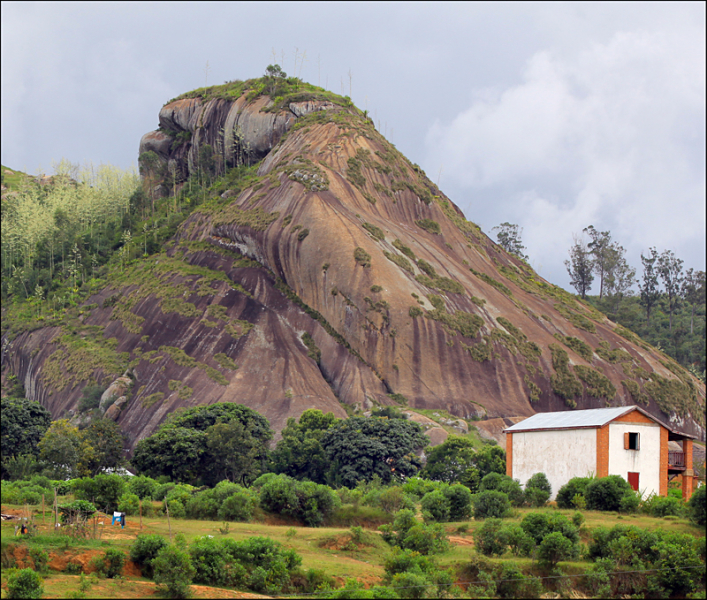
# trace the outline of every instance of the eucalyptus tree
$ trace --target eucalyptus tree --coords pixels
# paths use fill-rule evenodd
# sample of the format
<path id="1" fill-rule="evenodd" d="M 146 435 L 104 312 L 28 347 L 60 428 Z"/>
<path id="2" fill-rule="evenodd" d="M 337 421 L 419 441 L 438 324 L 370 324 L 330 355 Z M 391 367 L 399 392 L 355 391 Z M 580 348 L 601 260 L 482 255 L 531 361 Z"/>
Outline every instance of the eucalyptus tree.
<path id="1" fill-rule="evenodd" d="M 643 274 L 642 279 L 639 283 L 640 301 L 642 305 L 646 308 L 646 322 L 650 323 L 651 310 L 657 303 L 660 297 L 657 267 L 658 254 L 655 248 L 649 248 L 649 256 L 640 255 L 643 266 Z"/>
<path id="2" fill-rule="evenodd" d="M 657 265 L 657 272 L 663 283 L 668 301 L 669 323 L 670 332 L 672 333 L 672 320 L 674 311 L 680 298 L 680 292 L 684 278 L 682 271 L 683 261 L 675 256 L 673 252 L 669 250 L 665 250 L 658 258 Z"/>
<path id="3" fill-rule="evenodd" d="M 594 279 L 593 273 L 593 265 L 590 252 L 586 243 L 582 237 L 574 235 L 574 243 L 569 252 L 570 256 L 570 260 L 565 260 L 564 263 L 570 276 L 570 283 L 577 291 L 581 295 L 582 299 L 586 299 L 586 293 L 591 289 L 591 285 Z"/>

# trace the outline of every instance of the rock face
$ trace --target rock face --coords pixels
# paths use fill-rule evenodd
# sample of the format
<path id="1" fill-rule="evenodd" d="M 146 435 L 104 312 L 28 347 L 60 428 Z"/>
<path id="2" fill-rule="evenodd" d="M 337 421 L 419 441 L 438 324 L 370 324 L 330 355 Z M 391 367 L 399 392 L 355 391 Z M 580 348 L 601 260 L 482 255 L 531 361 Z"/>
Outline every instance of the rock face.
<path id="1" fill-rule="evenodd" d="M 163 250 L 116 275 L 110 286 L 86 301 L 83 326 L 97 348 L 115 340 L 91 376 L 112 381 L 130 365 L 133 386 L 116 418 L 132 443 L 152 433 L 169 413 L 180 407 L 224 401 L 239 402 L 262 412 L 277 430 L 310 407 L 345 416 L 344 404 L 363 411 L 380 404 L 443 410 L 463 419 L 531 416 L 535 412 L 639 403 L 675 428 L 704 438 L 704 385 L 667 357 L 540 276 L 486 237 L 421 171 L 389 144 L 357 110 L 319 101 L 302 101 L 276 112 L 263 112 L 273 105 L 266 95 L 250 101 L 244 96 L 234 101 L 189 99 L 172 102 L 159 111 L 162 130 L 144 135 L 139 152 L 153 151 L 183 179 L 193 170 L 203 144 L 220 147 L 228 166 L 261 160 L 256 183 L 236 194 L 219 193 L 210 205 L 196 209 Z M 28 393 L 58 416 L 75 407 L 88 378 L 68 359 L 79 345 L 52 327 L 21 335 L 3 348 L 6 366 L 24 379 Z"/>

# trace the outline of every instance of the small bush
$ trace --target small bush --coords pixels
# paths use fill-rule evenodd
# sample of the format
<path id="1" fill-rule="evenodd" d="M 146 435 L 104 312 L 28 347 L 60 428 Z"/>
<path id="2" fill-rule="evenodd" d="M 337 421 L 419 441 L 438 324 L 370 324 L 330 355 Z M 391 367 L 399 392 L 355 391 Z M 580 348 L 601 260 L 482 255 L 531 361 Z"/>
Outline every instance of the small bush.
<path id="1" fill-rule="evenodd" d="M 506 494 L 498 491 L 491 490 L 481 492 L 472 496 L 473 514 L 476 519 L 494 518 L 503 518 L 509 514 L 510 510 L 510 503 Z"/>
<path id="2" fill-rule="evenodd" d="M 629 494 L 633 495 L 633 491 L 627 481 L 620 476 L 616 475 L 611 475 L 593 481 L 587 485 L 584 493 L 587 503 L 587 508 L 591 510 L 610 511 L 620 511 L 622 508 L 622 499 L 624 495 Z"/>
<path id="3" fill-rule="evenodd" d="M 538 557 L 541 563 L 553 567 L 560 561 L 564 560 L 568 560 L 572 558 L 576 555 L 575 549 L 571 541 L 564 536 L 559 532 L 553 532 L 544 537 L 538 548 Z"/>
<path id="4" fill-rule="evenodd" d="M 501 555 L 505 553 L 508 544 L 507 539 L 503 530 L 503 520 L 496 518 L 490 518 L 485 520 L 482 526 L 474 532 L 474 538 L 476 549 L 481 553 L 487 556 Z"/>
<path id="5" fill-rule="evenodd" d="M 34 564 L 34 570 L 42 574 L 46 574 L 48 571 L 48 553 L 40 548 L 30 548 L 29 554 Z"/>
<path id="6" fill-rule="evenodd" d="M 547 492 L 548 496 L 550 496 L 552 492 L 551 484 L 549 482 L 546 475 L 544 473 L 540 472 L 531 476 L 526 483 L 525 488 L 526 490 L 530 488 L 540 489 L 541 490 Z"/>
<path id="7" fill-rule="evenodd" d="M 136 495 L 141 499 L 151 499 L 158 484 L 154 479 L 146 476 L 135 476 L 130 478 L 128 485 L 129 492 Z"/>
<path id="8" fill-rule="evenodd" d="M 254 494 L 246 490 L 234 493 L 224 500 L 218 511 L 219 520 L 243 522 L 249 522 L 257 504 L 257 499 Z"/>
<path id="9" fill-rule="evenodd" d="M 186 598 L 189 594 L 189 586 L 193 579 L 195 572 L 189 553 L 184 549 L 174 545 L 169 545 L 159 550 L 158 554 L 152 562 L 155 582 L 172 598 Z"/>
<path id="10" fill-rule="evenodd" d="M 426 516 L 426 520 L 429 520 L 439 522 L 445 522 L 449 520 L 450 509 L 449 502 L 445 496 L 441 491 L 436 490 L 425 495 L 421 501 L 421 509 Z"/>
<path id="11" fill-rule="evenodd" d="M 129 493 L 131 494 L 125 494 L 121 496 L 118 502 L 118 511 L 123 512 L 127 515 L 131 516 L 134 515 L 139 514 L 140 508 L 140 501 L 139 497 L 135 494 Z"/>
<path id="12" fill-rule="evenodd" d="M 695 490 L 687 505 L 690 519 L 698 525 L 705 526 L 707 519 L 707 486 L 703 485 L 696 490 Z"/>
<path id="13" fill-rule="evenodd" d="M 449 503 L 449 519 L 452 521 L 459 521 L 467 519 L 471 516 L 471 493 L 466 486 L 460 484 L 456 484 L 443 488 L 443 492 Z"/>
<path id="14" fill-rule="evenodd" d="M 576 477 L 571 479 L 568 483 L 561 487 L 556 498 L 558 508 L 567 509 L 580 508 L 574 505 L 575 496 L 578 495 L 585 497 L 585 491 L 588 484 L 595 480 L 593 478 L 585 477 Z"/>
<path id="15" fill-rule="evenodd" d="M 16 599 L 37 599 L 42 597 L 44 590 L 42 577 L 37 573 L 31 569 L 27 569 L 17 570 L 13 569 L 8 574 L 8 580 L 7 587 L 8 591 L 7 598 Z"/>
<path id="16" fill-rule="evenodd" d="M 168 546 L 168 542 L 162 537 L 156 534 L 140 534 L 130 548 L 130 557 L 133 562 L 139 566 L 146 577 L 152 577 L 153 571 L 152 563 L 161 549 Z"/>
<path id="17" fill-rule="evenodd" d="M 499 597 L 512 599 L 539 598 L 544 591 L 541 581 L 538 578 L 524 575 L 520 569 L 515 563 L 510 562 L 503 564 L 498 578 L 497 591 Z"/>
<path id="18" fill-rule="evenodd" d="M 96 566 L 102 576 L 111 579 L 122 575 L 125 561 L 125 555 L 122 551 L 115 549 L 109 549 L 104 553 L 103 557 L 97 557 Z"/>

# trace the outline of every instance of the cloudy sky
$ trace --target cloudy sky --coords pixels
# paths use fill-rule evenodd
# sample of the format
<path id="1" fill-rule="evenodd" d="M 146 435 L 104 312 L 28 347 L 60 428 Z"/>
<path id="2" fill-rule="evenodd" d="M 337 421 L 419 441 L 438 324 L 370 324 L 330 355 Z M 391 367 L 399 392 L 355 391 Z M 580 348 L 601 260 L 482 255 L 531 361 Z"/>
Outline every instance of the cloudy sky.
<path id="1" fill-rule="evenodd" d="M 127 167 L 136 163 L 140 136 L 156 127 L 158 110 L 168 99 L 195 87 L 258 76 L 276 59 L 287 73 L 350 95 L 359 107 L 368 109 L 383 134 L 433 179 L 472 220 L 493 237 L 492 227 L 504 222 L 519 223 L 532 265 L 547 279 L 568 288 L 568 277 L 563 264 L 574 235 L 590 224 L 607 231 L 627 249 L 628 262 L 640 268 L 640 254 L 652 247 L 672 250 L 690 267 L 705 270 L 705 3 L 695 3 L 325 3 L 73 3 L 3 2 L 2 7 L 2 164 L 33 173 L 52 173 L 52 160 L 105 162 Z"/>

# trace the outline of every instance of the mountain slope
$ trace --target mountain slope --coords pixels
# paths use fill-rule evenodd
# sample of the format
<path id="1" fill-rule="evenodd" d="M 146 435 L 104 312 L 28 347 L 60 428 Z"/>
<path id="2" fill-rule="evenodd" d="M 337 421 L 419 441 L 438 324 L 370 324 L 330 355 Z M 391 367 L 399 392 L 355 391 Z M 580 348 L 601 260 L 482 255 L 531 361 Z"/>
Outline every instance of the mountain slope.
<path id="1" fill-rule="evenodd" d="M 91 377 L 112 380 L 129 367 L 132 389 L 113 413 L 133 443 L 152 432 L 175 408 L 219 401 L 236 401 L 257 409 L 279 430 L 288 418 L 313 407 L 345 416 L 344 405 L 366 409 L 374 405 L 402 403 L 413 408 L 438 408 L 465 418 L 523 416 L 539 411 L 638 403 L 681 430 L 704 437 L 704 386 L 676 363 L 563 290 L 552 285 L 491 241 L 432 183 L 375 130 L 371 121 L 346 101 L 317 94 L 272 99 L 250 91 L 235 98 L 198 96 L 171 101 L 160 112 L 160 130 L 144 135 L 140 153 L 154 152 L 173 175 L 155 183 L 157 194 L 182 185 L 199 171 L 205 145 L 214 149 L 224 168 L 261 161 L 245 189 L 228 189 L 228 175 L 209 201 L 196 208 L 161 253 L 116 270 L 110 286 L 90 297 L 73 329 L 47 328 L 20 334 L 2 351 L 10 370 L 22 376 L 29 394 L 50 408 L 54 416 L 75 409 L 83 387 Z"/>

